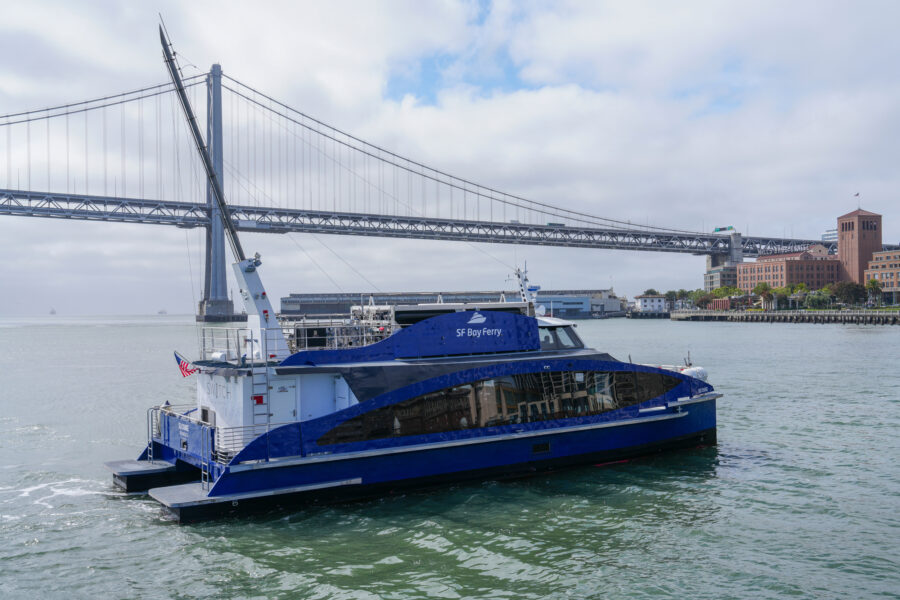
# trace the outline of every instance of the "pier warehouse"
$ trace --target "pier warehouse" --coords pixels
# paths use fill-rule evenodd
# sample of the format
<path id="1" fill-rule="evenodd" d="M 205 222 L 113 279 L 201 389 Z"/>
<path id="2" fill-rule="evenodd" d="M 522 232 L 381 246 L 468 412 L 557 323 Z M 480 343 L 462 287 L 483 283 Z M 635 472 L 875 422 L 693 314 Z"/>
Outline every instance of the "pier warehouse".
<path id="1" fill-rule="evenodd" d="M 293 293 L 281 299 L 281 314 L 287 316 L 303 316 L 316 317 L 349 315 L 352 305 L 363 305 L 371 303 L 380 306 L 391 306 L 427 303 L 471 303 L 509 301 L 519 301 L 518 291 L 504 291 L 444 292 L 347 293 Z M 611 289 L 591 290 L 547 290 L 538 292 L 538 303 L 544 305 L 547 311 L 560 318 L 585 319 L 595 316 L 615 315 L 623 312 L 621 301 Z"/>

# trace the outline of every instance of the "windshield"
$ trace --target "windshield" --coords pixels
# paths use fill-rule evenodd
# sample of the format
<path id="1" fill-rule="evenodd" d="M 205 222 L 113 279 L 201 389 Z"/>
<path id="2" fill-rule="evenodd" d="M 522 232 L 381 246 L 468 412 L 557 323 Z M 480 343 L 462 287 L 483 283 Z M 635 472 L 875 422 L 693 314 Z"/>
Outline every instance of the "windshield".
<path id="1" fill-rule="evenodd" d="M 581 348 L 583 345 L 578 337 L 570 326 L 557 328 L 556 333 L 559 340 L 559 348 Z"/>
<path id="2" fill-rule="evenodd" d="M 540 327 L 541 349 L 546 350 L 571 349 L 584 347 L 581 341 L 569 325 L 564 327 Z"/>

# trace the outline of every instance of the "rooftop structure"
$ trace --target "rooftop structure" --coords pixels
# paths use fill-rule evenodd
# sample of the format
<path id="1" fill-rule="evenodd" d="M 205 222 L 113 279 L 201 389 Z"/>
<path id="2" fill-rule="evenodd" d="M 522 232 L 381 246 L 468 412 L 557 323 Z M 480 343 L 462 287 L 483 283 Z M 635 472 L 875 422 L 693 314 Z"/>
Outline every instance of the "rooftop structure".
<path id="1" fill-rule="evenodd" d="M 836 228 L 834 229 L 829 229 L 822 233 L 821 238 L 822 242 L 835 243 L 838 241 L 838 233 Z"/>

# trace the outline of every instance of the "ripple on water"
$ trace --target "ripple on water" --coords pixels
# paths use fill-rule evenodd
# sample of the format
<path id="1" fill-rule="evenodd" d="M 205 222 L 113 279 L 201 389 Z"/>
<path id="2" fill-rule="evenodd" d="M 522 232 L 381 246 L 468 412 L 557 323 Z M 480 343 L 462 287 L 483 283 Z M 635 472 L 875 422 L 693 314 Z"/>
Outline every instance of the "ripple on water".
<path id="1" fill-rule="evenodd" d="M 475 483 L 339 506 L 309 508 L 187 526 L 174 524 L 153 500 L 116 493 L 101 462 L 134 456 L 143 442 L 145 407 L 161 395 L 190 397 L 192 387 L 172 374 L 170 347 L 190 348 L 197 338 L 191 324 L 134 319 L 115 324 L 72 321 L 59 328 L 0 322 L 7 345 L 0 346 L 0 365 L 16 365 L 4 383 L 5 392 L 25 401 L 5 405 L 0 421 L 0 593 L 3 597 L 276 598 L 779 598 L 897 597 L 900 548 L 900 475 L 895 462 L 900 453 L 900 377 L 893 364 L 900 351 L 896 330 L 609 321 L 580 323 L 581 336 L 621 355 L 631 354 L 641 362 L 672 363 L 688 348 L 726 397 L 719 404 L 719 445 L 511 481 Z M 50 382 L 41 373 L 47 362 L 61 365 Z M 133 348 L 140 348 L 141 368 L 135 372 Z"/>

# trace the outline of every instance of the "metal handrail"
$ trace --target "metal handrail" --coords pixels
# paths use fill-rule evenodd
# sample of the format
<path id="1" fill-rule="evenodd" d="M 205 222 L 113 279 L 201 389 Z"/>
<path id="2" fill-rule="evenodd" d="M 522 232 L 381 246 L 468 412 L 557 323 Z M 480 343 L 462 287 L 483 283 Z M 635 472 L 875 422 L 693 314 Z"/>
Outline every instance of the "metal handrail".
<path id="1" fill-rule="evenodd" d="M 252 329 L 247 327 L 203 327 L 201 331 L 200 350 L 201 360 L 218 360 L 226 362 L 234 362 L 242 359 L 257 360 L 263 358 L 263 351 L 260 345 L 260 340 L 254 338 Z"/>
<path id="2" fill-rule="evenodd" d="M 192 403 L 193 404 L 167 405 L 160 405 L 152 408 L 159 411 L 169 413 L 175 416 L 202 424 L 203 422 L 200 418 L 185 414 L 186 412 L 197 410 L 197 405 Z"/>
<path id="3" fill-rule="evenodd" d="M 364 323 L 342 320 L 286 321 L 278 327 L 261 329 L 262 340 L 254 338 L 252 329 L 244 327 L 205 327 L 201 329 L 200 352 L 200 360 L 209 360 L 234 363 L 259 361 L 266 357 L 266 346 L 271 347 L 274 339 L 279 336 L 284 336 L 288 340 L 291 351 L 327 349 L 339 349 L 366 346 L 379 341 L 391 335 L 395 329 L 389 322 Z M 315 330 L 320 328 L 325 330 L 324 335 L 309 335 Z"/>
<path id="4" fill-rule="evenodd" d="M 273 430 L 285 425 L 298 423 L 294 422 L 274 423 L 259 424 L 247 426 L 224 428 L 215 428 L 214 460 L 225 465 L 251 442 L 263 434 L 268 434 Z"/>
<path id="5" fill-rule="evenodd" d="M 148 456 L 151 461 L 153 457 L 152 446 L 152 440 L 160 437 L 162 433 L 161 428 L 161 414 L 166 413 L 179 419 L 202 425 L 207 425 L 201 419 L 184 413 L 193 410 L 197 408 L 195 404 L 186 404 L 184 405 L 160 405 L 149 408 L 147 413 L 148 441 Z"/>

